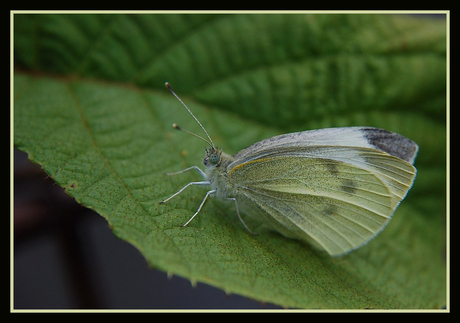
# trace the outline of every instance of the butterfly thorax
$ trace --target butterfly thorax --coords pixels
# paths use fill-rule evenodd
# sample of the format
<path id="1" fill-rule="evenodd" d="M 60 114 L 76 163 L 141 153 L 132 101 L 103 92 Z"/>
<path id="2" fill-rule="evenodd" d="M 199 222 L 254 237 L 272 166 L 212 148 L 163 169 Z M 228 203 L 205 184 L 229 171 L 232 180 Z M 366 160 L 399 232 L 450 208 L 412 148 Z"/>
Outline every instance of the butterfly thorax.
<path id="1" fill-rule="evenodd" d="M 229 183 L 227 177 L 227 166 L 235 160 L 235 158 L 225 153 L 221 150 L 215 147 L 211 147 L 208 149 L 206 149 L 206 155 L 203 162 L 206 167 L 205 173 L 206 173 L 208 181 L 210 182 L 212 189 L 217 189 L 217 196 L 222 197 L 230 197 L 235 194 L 234 189 Z"/>

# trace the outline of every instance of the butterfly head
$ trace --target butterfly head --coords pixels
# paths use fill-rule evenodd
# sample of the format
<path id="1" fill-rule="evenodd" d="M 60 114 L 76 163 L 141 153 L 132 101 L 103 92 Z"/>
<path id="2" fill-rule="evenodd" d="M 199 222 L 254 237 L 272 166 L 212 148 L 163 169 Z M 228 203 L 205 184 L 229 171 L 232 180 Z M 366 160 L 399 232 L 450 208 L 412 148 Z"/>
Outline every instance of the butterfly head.
<path id="1" fill-rule="evenodd" d="M 209 147 L 211 148 L 206 148 L 206 155 L 203 161 L 204 165 L 208 167 L 217 166 L 219 165 L 221 161 L 222 152 L 223 151 L 213 146 Z"/>

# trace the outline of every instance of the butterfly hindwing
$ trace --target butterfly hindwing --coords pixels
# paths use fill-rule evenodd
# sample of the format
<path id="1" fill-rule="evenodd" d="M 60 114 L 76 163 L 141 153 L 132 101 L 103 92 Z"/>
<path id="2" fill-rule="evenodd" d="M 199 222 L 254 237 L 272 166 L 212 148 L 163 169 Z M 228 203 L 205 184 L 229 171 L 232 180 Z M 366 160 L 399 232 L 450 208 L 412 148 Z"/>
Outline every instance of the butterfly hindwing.
<path id="1" fill-rule="evenodd" d="M 259 215 L 268 226 L 287 236 L 304 240 L 326 250 L 332 255 L 339 255 L 354 249 L 370 240 L 386 225 L 400 201 L 404 198 L 415 176 L 415 168 L 410 164 L 400 159 L 378 150 L 369 148 L 334 146 L 310 146 L 303 149 L 293 148 L 260 151 L 246 161 L 231 164 L 228 169 L 228 179 L 238 190 L 238 201 L 260 211 L 249 215 Z"/>

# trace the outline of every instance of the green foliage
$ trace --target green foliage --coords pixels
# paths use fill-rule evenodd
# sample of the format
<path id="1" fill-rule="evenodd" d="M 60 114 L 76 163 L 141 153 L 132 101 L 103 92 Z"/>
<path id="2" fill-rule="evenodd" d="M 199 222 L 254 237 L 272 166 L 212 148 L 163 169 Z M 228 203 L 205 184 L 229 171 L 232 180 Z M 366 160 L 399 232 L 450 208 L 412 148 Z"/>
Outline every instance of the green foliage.
<path id="1" fill-rule="evenodd" d="M 260 300 L 297 308 L 440 308 L 446 304 L 445 234 L 446 172 L 446 20 L 422 17 L 380 15 L 100 15 L 14 15 L 15 80 L 14 85 L 14 138 L 16 147 L 24 151 L 78 202 L 94 210 L 107 219 L 115 235 L 136 246 L 152 266 L 171 273 Z M 180 227 L 196 210 L 206 191 L 193 186 L 163 206 L 158 203 L 198 176 L 192 172 L 172 177 L 163 175 L 193 165 L 202 166 L 203 143 L 170 127 L 173 121 L 199 134 L 198 126 L 164 87 L 165 80 L 169 82 L 202 122 L 217 145 L 232 154 L 257 141 L 276 134 L 324 127 L 361 125 L 376 126 L 401 133 L 419 143 L 418 174 L 414 186 L 386 229 L 366 246 L 343 257 L 332 258 L 303 244 L 272 233 L 251 236 L 242 227 L 231 204 L 212 199 L 188 227 Z"/>

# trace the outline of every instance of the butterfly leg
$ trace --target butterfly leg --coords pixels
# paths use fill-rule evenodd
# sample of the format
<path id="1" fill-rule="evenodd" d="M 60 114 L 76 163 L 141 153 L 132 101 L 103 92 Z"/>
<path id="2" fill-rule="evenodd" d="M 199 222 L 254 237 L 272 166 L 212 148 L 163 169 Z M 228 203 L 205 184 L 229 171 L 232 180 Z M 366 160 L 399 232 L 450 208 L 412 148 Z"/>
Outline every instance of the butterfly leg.
<path id="1" fill-rule="evenodd" d="M 197 170 L 204 179 L 207 179 L 207 177 L 205 173 L 198 167 L 197 166 L 194 166 L 190 167 L 180 171 L 171 173 L 167 173 L 164 175 L 170 176 L 180 174 L 194 169 Z"/>
<path id="2" fill-rule="evenodd" d="M 217 192 L 217 190 L 215 189 L 207 192 L 205 196 L 198 209 L 192 217 L 183 225 L 181 226 L 183 227 L 187 226 L 201 210 L 209 195 Z"/>
<path id="3" fill-rule="evenodd" d="M 181 189 L 177 192 L 168 198 L 160 202 L 160 204 L 161 204 L 165 203 L 173 198 L 179 194 L 183 191 L 188 187 L 192 185 L 210 185 L 210 182 L 208 181 L 203 181 L 199 182 L 191 182 L 186 185 Z"/>
<path id="4" fill-rule="evenodd" d="M 227 198 L 227 200 L 229 200 L 234 201 L 236 209 L 237 215 L 239 219 L 246 229 L 251 235 L 257 235 L 256 233 L 252 232 L 249 228 L 245 223 L 240 215 L 236 198 Z"/>

